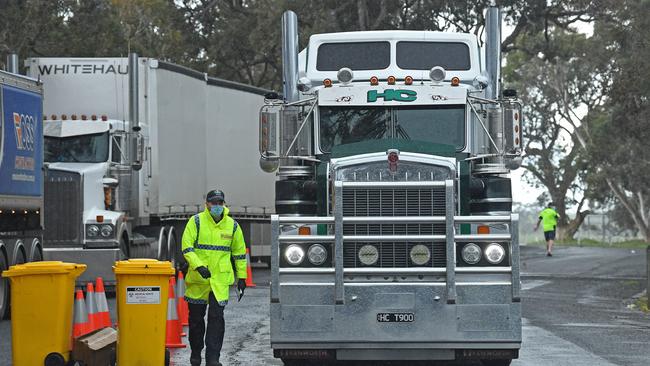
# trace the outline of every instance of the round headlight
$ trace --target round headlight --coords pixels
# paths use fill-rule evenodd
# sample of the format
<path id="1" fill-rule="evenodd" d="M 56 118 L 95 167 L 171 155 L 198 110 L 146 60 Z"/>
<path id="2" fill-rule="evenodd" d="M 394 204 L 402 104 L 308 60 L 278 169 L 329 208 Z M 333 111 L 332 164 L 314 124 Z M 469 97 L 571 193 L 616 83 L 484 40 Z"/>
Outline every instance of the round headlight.
<path id="1" fill-rule="evenodd" d="M 327 251 L 323 245 L 318 244 L 314 244 L 309 247 L 307 255 L 309 262 L 316 266 L 321 265 L 326 261 L 327 257 Z"/>
<path id="2" fill-rule="evenodd" d="M 113 228 L 112 225 L 102 225 L 101 230 L 101 235 L 104 237 L 108 237 L 112 236 L 113 232 Z"/>
<path id="3" fill-rule="evenodd" d="M 362 264 L 367 265 L 372 265 L 376 264 L 379 258 L 379 254 L 378 250 L 375 246 L 371 245 L 363 245 L 359 250 L 358 257 Z"/>
<path id="4" fill-rule="evenodd" d="M 445 81 L 444 80 L 446 76 L 446 72 L 444 68 L 440 66 L 434 66 L 430 71 L 429 75 L 432 81 L 439 83 L 443 81 Z"/>
<path id="5" fill-rule="evenodd" d="M 412 247 L 410 253 L 410 258 L 412 262 L 416 265 L 424 265 L 430 261 L 431 255 L 430 251 L 428 247 L 422 244 L 419 244 Z"/>
<path id="6" fill-rule="evenodd" d="M 286 259 L 289 264 L 294 265 L 298 265 L 302 263 L 304 259 L 305 255 L 304 250 L 299 246 L 295 244 L 292 244 L 287 247 L 284 254 Z"/>
<path id="7" fill-rule="evenodd" d="M 345 67 L 340 69 L 337 73 L 337 80 L 342 83 L 345 84 L 350 83 L 353 79 L 353 73 L 351 69 Z"/>
<path id="8" fill-rule="evenodd" d="M 90 237 L 94 237 L 98 236 L 100 232 L 100 228 L 96 225 L 89 225 L 87 228 L 87 236 Z"/>
<path id="9" fill-rule="evenodd" d="M 495 243 L 490 243 L 485 249 L 485 256 L 488 262 L 492 264 L 498 264 L 502 262 L 505 256 L 505 250 L 501 244 Z"/>
<path id="10" fill-rule="evenodd" d="M 462 258 L 466 263 L 470 264 L 474 264 L 478 263 L 481 259 L 482 254 L 481 249 L 477 244 L 471 243 L 467 243 L 463 248 L 461 252 Z"/>

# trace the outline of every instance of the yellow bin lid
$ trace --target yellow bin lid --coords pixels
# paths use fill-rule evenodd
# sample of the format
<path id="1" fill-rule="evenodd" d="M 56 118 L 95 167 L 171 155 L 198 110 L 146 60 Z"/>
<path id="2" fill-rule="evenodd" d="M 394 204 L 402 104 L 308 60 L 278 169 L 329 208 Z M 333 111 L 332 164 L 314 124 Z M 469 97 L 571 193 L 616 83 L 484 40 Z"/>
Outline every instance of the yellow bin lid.
<path id="1" fill-rule="evenodd" d="M 137 259 L 131 259 L 124 261 L 117 261 L 113 267 L 112 267 L 115 274 L 141 274 L 164 275 L 174 275 L 176 272 L 169 261 L 160 261 L 153 259 L 139 258 Z"/>
<path id="2" fill-rule="evenodd" d="M 10 268 L 2 273 L 2 277 L 12 277 L 29 275 L 48 274 L 67 274 L 73 272 L 77 272 L 78 275 L 87 269 L 85 264 L 68 263 L 60 261 L 39 261 L 37 262 L 33 262 L 11 266 Z"/>

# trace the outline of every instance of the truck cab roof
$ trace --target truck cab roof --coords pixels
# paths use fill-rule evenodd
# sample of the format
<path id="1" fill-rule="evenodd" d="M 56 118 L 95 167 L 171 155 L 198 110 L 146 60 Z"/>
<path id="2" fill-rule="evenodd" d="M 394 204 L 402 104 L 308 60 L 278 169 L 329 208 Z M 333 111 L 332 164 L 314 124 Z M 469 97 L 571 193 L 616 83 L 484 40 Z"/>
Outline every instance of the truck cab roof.
<path id="1" fill-rule="evenodd" d="M 300 73 L 316 84 L 327 78 L 335 80 L 339 69 L 346 67 L 354 71 L 354 80 L 368 80 L 373 76 L 385 81 L 390 75 L 400 79 L 410 76 L 417 80 L 429 80 L 429 70 L 435 66 L 441 66 L 447 71 L 446 80 L 457 77 L 464 82 L 469 83 L 481 73 L 480 54 L 477 38 L 474 34 L 426 31 L 372 31 L 317 34 L 310 37 L 309 44 L 299 55 Z"/>

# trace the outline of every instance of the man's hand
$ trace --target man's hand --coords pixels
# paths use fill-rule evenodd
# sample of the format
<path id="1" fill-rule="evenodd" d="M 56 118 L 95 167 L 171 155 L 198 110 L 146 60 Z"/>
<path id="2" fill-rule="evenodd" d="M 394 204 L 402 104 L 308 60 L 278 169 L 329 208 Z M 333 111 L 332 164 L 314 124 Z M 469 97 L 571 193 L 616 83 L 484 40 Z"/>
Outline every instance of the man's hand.
<path id="1" fill-rule="evenodd" d="M 201 266 L 196 268 L 197 272 L 205 279 L 209 279 L 211 277 L 211 273 L 208 268 L 204 266 Z"/>
<path id="2" fill-rule="evenodd" d="M 239 279 L 238 281 L 237 288 L 240 293 L 243 294 L 247 286 L 246 285 L 246 280 L 244 279 Z"/>

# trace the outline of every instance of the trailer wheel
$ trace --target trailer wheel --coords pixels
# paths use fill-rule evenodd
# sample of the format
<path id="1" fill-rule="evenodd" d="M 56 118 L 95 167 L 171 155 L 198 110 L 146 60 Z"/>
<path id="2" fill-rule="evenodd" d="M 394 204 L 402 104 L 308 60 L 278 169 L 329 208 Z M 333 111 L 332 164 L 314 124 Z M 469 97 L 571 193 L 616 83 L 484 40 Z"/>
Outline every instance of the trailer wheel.
<path id="1" fill-rule="evenodd" d="M 2 277 L 0 277 L 0 320 L 4 319 L 8 312 L 9 290 L 9 279 Z M 2 251 L 0 251 L 0 272 L 8 269 L 8 263 L 6 258 Z"/>

